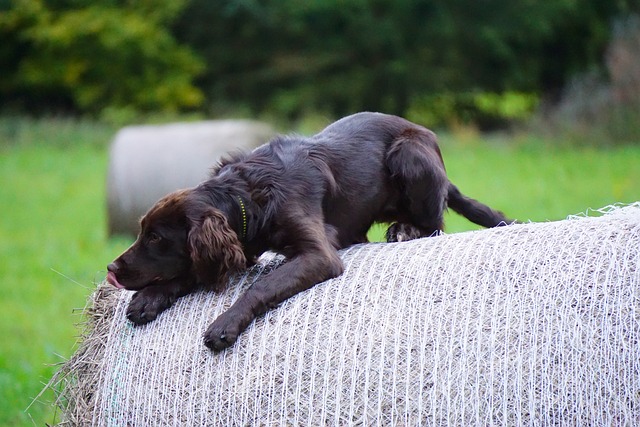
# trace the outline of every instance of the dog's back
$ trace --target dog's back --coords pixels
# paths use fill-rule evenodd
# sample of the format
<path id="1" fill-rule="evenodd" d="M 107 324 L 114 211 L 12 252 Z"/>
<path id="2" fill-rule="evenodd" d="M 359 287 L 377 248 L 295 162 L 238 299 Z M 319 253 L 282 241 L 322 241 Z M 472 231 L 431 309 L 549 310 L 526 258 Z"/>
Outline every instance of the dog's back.
<path id="1" fill-rule="evenodd" d="M 346 117 L 330 125 L 319 133 L 309 138 L 297 136 L 278 137 L 236 161 L 236 167 L 246 170 L 242 175 L 250 181 L 255 193 L 268 193 L 269 211 L 276 212 L 293 200 L 307 199 L 307 206 L 321 206 L 322 211 L 312 214 L 322 215 L 324 222 L 337 230 L 339 247 L 343 247 L 366 240 L 366 232 L 374 222 L 394 222 L 405 225 L 391 231 L 387 238 L 394 240 L 427 236 L 443 229 L 443 214 L 450 199 L 452 208 L 472 221 L 485 226 L 494 226 L 506 220 L 502 214 L 464 196 L 448 180 L 435 134 L 426 128 L 399 117 L 380 113 L 363 112 Z"/>

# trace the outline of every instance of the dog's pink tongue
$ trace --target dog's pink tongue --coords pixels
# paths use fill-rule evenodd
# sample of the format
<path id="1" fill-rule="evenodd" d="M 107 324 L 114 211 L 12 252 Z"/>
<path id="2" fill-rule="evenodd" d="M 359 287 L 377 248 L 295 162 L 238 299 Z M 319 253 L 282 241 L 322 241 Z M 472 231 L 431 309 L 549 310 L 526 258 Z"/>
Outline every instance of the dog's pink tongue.
<path id="1" fill-rule="evenodd" d="M 114 286 L 119 289 L 123 289 L 124 287 L 123 285 L 119 283 L 114 273 L 112 272 L 108 272 L 106 279 L 108 283 Z"/>

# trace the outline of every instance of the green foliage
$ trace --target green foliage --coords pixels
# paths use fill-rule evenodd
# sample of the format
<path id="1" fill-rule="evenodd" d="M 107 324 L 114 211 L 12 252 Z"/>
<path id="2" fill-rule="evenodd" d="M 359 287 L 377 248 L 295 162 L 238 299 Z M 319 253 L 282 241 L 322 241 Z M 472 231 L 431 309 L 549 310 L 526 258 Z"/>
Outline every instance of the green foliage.
<path id="1" fill-rule="evenodd" d="M 429 103 L 442 104 L 445 111 L 426 111 L 428 116 L 436 113 L 438 122 L 477 120 L 480 127 L 492 127 L 529 114 L 543 93 L 558 89 L 572 73 L 598 62 L 607 40 L 611 16 L 628 11 L 631 1 L 604 2 L 600 0 L 537 2 L 522 0 L 359 0 L 355 1 L 237 0 L 191 0 L 174 29 L 177 37 L 198 51 L 207 64 L 207 71 L 198 82 L 216 111 L 223 111 L 230 105 L 243 104 L 255 112 L 269 111 L 292 118 L 313 111 L 339 116 L 361 110 L 376 110 L 400 114 L 424 109 Z"/>
<path id="2" fill-rule="evenodd" d="M 0 16 L 0 32 L 20 44 L 20 56 L 8 49 L 3 56 L 17 59 L 9 70 L 6 83 L 1 87 L 9 98 L 15 100 L 26 94 L 30 102 L 69 103 L 74 108 L 84 111 L 98 113 L 107 108 L 128 108 L 138 111 L 171 110 L 199 107 L 203 100 L 202 93 L 192 83 L 195 76 L 202 71 L 202 64 L 189 49 L 178 44 L 166 26 L 183 7 L 183 0 L 166 0 L 161 2 L 104 1 L 96 2 L 29 0 L 14 0 L 11 8 Z"/>
<path id="3" fill-rule="evenodd" d="M 463 93 L 444 92 L 431 96 L 425 96 L 421 98 L 416 98 L 405 114 L 409 120 L 427 124 L 432 127 L 450 127 L 460 125 L 479 125 L 486 129 L 491 128 L 498 128 L 518 122 L 523 122 L 533 114 L 539 102 L 539 97 L 533 93 L 524 93 L 512 91 L 502 93 L 480 92 L 473 93 L 461 92 Z"/>
<path id="4" fill-rule="evenodd" d="M 581 74 L 570 81 L 563 93 L 561 100 L 546 111 L 546 115 L 537 118 L 535 122 L 539 127 L 576 142 L 602 145 L 640 142 L 640 15 L 632 14 L 624 18 L 615 21 L 613 34 L 605 53 L 606 74 L 595 70 Z"/>
<path id="5" fill-rule="evenodd" d="M 196 111 L 227 116 L 231 110 L 253 115 L 266 114 L 292 121 L 311 113 L 336 117 L 363 110 L 375 110 L 402 115 L 424 113 L 423 124 L 472 123 L 482 129 L 493 128 L 526 118 L 539 99 L 555 98 L 575 73 L 602 68 L 603 53 L 611 37 L 611 23 L 616 16 L 627 16 L 639 8 L 636 0 L 557 0 L 548 2 L 524 0 L 303 0 L 0 0 L 0 72 L 0 93 L 6 110 L 90 112 L 120 122 L 140 117 L 140 113 Z"/>

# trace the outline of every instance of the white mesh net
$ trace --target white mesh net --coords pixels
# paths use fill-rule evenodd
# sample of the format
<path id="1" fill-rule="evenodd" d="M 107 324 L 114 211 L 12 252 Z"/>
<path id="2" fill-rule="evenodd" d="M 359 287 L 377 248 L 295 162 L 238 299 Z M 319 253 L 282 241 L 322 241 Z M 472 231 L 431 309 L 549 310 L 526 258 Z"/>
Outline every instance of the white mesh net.
<path id="1" fill-rule="evenodd" d="M 131 293 L 100 286 L 94 295 L 85 342 L 62 370 L 60 385 L 65 422 L 81 425 L 145 426 L 150 425 L 522 425 L 640 425 L 640 202 L 626 207 L 608 207 L 597 217 L 575 217 L 559 222 L 533 223 L 422 239 L 403 243 L 357 245 L 341 252 L 346 273 L 292 298 L 257 321 L 240 337 L 236 345 L 220 354 L 211 353 L 201 341 L 208 324 L 261 275 L 282 261 L 272 256 L 243 276 L 225 294 L 199 293 L 184 298 L 149 325 L 134 328 L 124 316 Z"/>

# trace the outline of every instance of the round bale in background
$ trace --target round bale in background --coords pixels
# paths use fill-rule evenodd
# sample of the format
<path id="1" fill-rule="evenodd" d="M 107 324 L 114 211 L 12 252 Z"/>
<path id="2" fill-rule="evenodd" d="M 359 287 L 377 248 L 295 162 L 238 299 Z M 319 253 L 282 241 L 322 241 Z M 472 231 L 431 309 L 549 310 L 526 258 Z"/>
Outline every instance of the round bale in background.
<path id="1" fill-rule="evenodd" d="M 260 122 L 244 120 L 222 120 L 160 125 L 129 126 L 119 131 L 111 145 L 107 184 L 108 231 L 110 235 L 119 234 L 135 235 L 138 230 L 138 220 L 157 200 L 166 194 L 177 189 L 195 186 L 207 178 L 210 168 L 227 152 L 241 150 L 250 150 L 269 140 L 276 132 L 268 125 Z"/>

